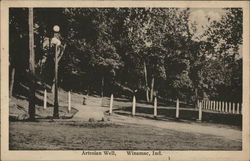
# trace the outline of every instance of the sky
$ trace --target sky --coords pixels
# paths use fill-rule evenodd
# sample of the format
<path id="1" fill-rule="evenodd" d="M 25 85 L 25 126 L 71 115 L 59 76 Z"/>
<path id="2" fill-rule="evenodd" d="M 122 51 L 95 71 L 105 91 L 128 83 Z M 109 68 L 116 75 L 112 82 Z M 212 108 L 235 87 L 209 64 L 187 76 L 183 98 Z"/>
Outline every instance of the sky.
<path id="1" fill-rule="evenodd" d="M 215 21 L 219 21 L 221 18 L 226 12 L 224 9 L 220 8 L 192 8 L 191 10 L 190 17 L 190 21 L 192 22 L 196 22 L 197 24 L 197 31 L 196 36 L 200 36 L 206 30 L 209 25 L 208 17 L 209 17 L 211 22 L 215 20 Z M 242 45 L 239 46 L 239 52 L 241 58 L 242 56 Z"/>
<path id="2" fill-rule="evenodd" d="M 190 18 L 190 22 L 196 22 L 197 24 L 197 31 L 196 36 L 200 36 L 206 30 L 209 25 L 209 23 L 208 18 L 209 18 L 211 22 L 215 20 L 215 21 L 219 21 L 224 14 L 225 14 L 225 10 L 224 10 L 221 8 L 193 8 L 191 9 Z"/>

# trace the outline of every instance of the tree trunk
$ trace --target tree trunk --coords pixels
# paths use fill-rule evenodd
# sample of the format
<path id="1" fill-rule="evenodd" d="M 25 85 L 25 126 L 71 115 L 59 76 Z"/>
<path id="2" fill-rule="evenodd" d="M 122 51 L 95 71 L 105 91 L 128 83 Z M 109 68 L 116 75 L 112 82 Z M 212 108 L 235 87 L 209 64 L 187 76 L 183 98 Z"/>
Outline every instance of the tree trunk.
<path id="1" fill-rule="evenodd" d="M 12 97 L 13 93 L 13 89 L 14 83 L 15 79 L 14 81 L 15 77 L 15 67 L 12 67 L 11 72 L 10 84 L 9 91 L 9 96 Z"/>
<path id="2" fill-rule="evenodd" d="M 153 102 L 154 90 L 154 80 L 155 80 L 153 75 L 151 82 L 151 89 L 150 98 L 150 102 Z"/>
<path id="3" fill-rule="evenodd" d="M 144 71 L 145 79 L 146 93 L 146 101 L 149 102 L 149 93 L 148 82 L 147 78 L 148 80 L 147 75 L 147 70 L 146 63 L 144 60 Z"/>
<path id="4" fill-rule="evenodd" d="M 33 8 L 29 8 L 29 55 L 30 53 L 29 60 L 30 84 L 29 107 L 29 111 L 28 109 L 29 115 L 29 119 L 34 120 L 35 118 L 35 61 L 34 44 L 34 39 L 33 22 Z"/>

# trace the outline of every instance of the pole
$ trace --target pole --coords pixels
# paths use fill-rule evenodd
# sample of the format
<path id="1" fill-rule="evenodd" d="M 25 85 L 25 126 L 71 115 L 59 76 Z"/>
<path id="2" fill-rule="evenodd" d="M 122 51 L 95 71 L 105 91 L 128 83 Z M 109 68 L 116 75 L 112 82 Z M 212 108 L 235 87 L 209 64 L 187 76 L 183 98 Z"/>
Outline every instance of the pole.
<path id="1" fill-rule="evenodd" d="M 47 109 L 47 92 L 45 88 L 44 93 L 44 109 Z"/>
<path id="2" fill-rule="evenodd" d="M 132 111 L 132 116 L 135 116 L 136 106 L 136 100 L 135 96 L 133 96 L 133 100 Z"/>
<path id="3" fill-rule="evenodd" d="M 68 112 L 72 111 L 71 110 L 71 94 L 69 90 L 68 95 Z"/>
<path id="4" fill-rule="evenodd" d="M 33 22 L 33 8 L 29 8 L 29 18 L 28 16 L 29 24 L 29 55 L 30 53 L 29 60 L 30 80 L 31 80 L 30 84 L 29 107 L 28 114 L 29 112 L 29 119 L 34 120 L 35 118 L 35 61 L 34 44 L 34 39 Z"/>
<path id="5" fill-rule="evenodd" d="M 58 81 L 57 83 L 58 73 L 58 62 L 57 57 L 58 47 L 59 46 L 55 45 L 55 84 L 54 99 L 54 110 L 53 117 L 55 118 L 59 118 L 59 112 L 58 105 L 59 107 L 58 102 L 58 83 L 57 85 Z"/>
<path id="6" fill-rule="evenodd" d="M 200 103 L 199 106 L 199 114 L 198 121 L 202 121 L 202 103 Z"/>
<path id="7" fill-rule="evenodd" d="M 113 94 L 111 94 L 110 104 L 109 115 L 113 114 L 112 113 L 113 103 Z"/>
<path id="8" fill-rule="evenodd" d="M 179 116 L 179 99 L 177 97 L 176 104 L 176 117 L 178 120 Z M 198 101 L 197 102 L 198 104 Z"/>
<path id="9" fill-rule="evenodd" d="M 157 97 L 155 97 L 154 102 L 154 118 L 158 117 L 157 116 Z"/>

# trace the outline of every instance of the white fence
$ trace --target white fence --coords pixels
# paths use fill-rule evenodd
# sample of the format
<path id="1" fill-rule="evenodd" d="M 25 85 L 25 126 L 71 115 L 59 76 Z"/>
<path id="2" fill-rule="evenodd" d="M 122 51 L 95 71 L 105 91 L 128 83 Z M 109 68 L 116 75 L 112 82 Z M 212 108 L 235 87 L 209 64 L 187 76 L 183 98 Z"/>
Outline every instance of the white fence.
<path id="1" fill-rule="evenodd" d="M 198 100 L 198 112 L 197 121 L 202 121 L 202 118 L 203 112 L 213 112 L 217 113 L 234 114 L 242 114 L 242 103 L 228 102 L 219 101 L 207 100 Z M 109 104 L 109 114 L 112 114 L 113 102 L 114 100 L 113 93 L 110 100 L 103 101 L 102 100 L 102 104 Z M 133 98 L 131 111 L 131 115 L 134 116 L 136 115 L 136 99 L 134 95 Z M 153 118 L 157 118 L 157 97 L 155 97 L 154 99 L 153 110 L 154 108 L 152 115 L 155 117 Z M 176 119 L 179 119 L 180 109 L 180 102 L 178 98 L 176 101 Z"/>
<path id="2" fill-rule="evenodd" d="M 206 100 L 202 100 L 198 102 L 201 104 L 203 110 L 213 111 L 222 113 L 237 114 L 242 114 L 242 103 L 228 102 L 220 101 Z"/>

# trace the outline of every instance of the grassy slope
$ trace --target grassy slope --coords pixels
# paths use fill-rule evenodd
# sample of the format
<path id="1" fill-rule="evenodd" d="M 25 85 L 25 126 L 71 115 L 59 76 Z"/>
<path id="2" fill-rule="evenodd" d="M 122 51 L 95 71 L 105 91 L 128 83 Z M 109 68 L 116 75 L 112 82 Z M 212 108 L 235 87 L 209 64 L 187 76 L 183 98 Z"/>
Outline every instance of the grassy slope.
<path id="1" fill-rule="evenodd" d="M 15 96 L 10 99 L 10 104 L 9 109 L 10 119 L 13 120 L 23 120 L 28 118 L 28 107 L 29 105 L 28 100 L 26 97 L 22 96 Z M 53 97 L 52 93 L 48 92 L 47 95 L 48 96 L 47 101 L 47 109 L 44 109 L 43 106 L 43 91 L 37 90 L 36 95 L 36 118 L 52 118 L 53 114 Z M 69 112 L 68 112 L 67 98 L 67 94 L 65 91 L 61 90 L 60 90 L 58 94 L 59 94 L 59 116 L 62 118 L 72 118 L 73 116 L 77 111 L 76 109 L 72 108 L 73 109 Z"/>
<path id="2" fill-rule="evenodd" d="M 59 120 L 43 119 L 37 122 L 10 122 L 10 132 L 9 136 L 10 140 L 10 150 L 33 150 L 38 149 L 43 150 L 47 149 L 50 150 L 63 149 L 72 150 L 76 149 L 81 150 L 87 149 L 91 150 L 104 149 L 115 149 L 119 150 L 134 149 L 149 150 L 147 149 L 182 150 L 241 150 L 241 141 L 230 140 L 219 136 L 187 132 L 176 131 L 168 129 L 159 128 L 148 125 L 138 125 L 125 123 L 123 124 L 115 122 L 93 122 L 91 123 L 79 121 L 75 122 L 68 120 Z M 40 101 L 37 106 L 37 117 L 45 118 L 52 115 L 53 97 L 51 93 L 48 93 L 48 109 L 44 111 L 42 101 L 43 95 L 41 91 L 38 91 L 37 96 Z M 66 110 L 67 108 L 67 92 L 60 90 L 59 94 L 60 110 L 61 111 L 60 115 L 67 114 Z M 28 103 L 26 99 L 22 98 L 15 98 L 11 101 L 16 103 L 18 107 L 27 111 Z M 76 93 L 72 93 L 72 99 L 73 105 L 82 104 L 82 95 Z M 120 106 L 124 107 L 130 106 L 131 102 L 124 100 L 119 102 L 116 101 Z M 91 98 L 87 100 L 87 104 L 93 104 L 100 103 L 98 98 L 92 99 Z M 142 110 L 141 114 L 146 115 Z M 14 112 L 12 110 L 10 107 L 10 112 Z M 128 112 L 127 109 L 122 109 L 124 110 Z"/>
<path id="3" fill-rule="evenodd" d="M 227 140 L 227 139 L 215 136 L 196 133 L 190 133 L 180 132 L 147 126 L 127 124 L 120 124 L 100 122 L 93 123 L 81 122 L 41 122 L 37 123 L 27 122 L 10 122 L 10 150 L 20 149 L 25 150 L 38 149 L 59 150 L 57 149 L 78 150 L 91 150 L 112 149 L 121 150 L 134 149 L 147 150 L 151 149 L 174 150 L 241 150 L 241 142 L 239 141 Z"/>

